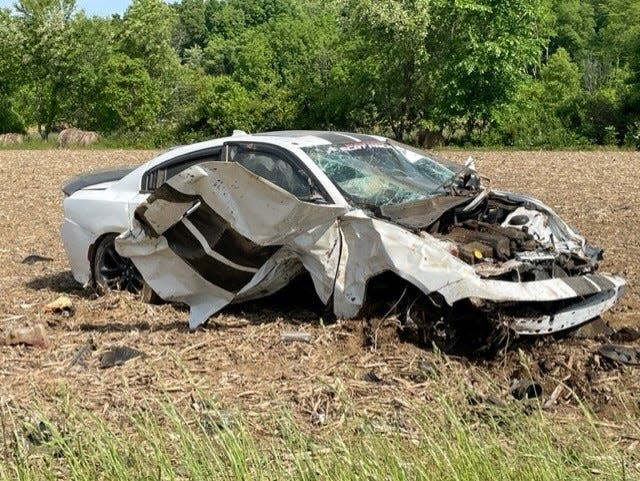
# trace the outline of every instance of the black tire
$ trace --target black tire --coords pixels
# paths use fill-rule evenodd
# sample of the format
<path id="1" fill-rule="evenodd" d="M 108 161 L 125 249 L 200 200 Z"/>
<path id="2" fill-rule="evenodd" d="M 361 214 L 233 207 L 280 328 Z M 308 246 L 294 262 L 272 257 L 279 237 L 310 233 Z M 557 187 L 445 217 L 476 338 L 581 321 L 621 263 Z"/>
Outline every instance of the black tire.
<path id="1" fill-rule="evenodd" d="M 130 259 L 124 258 L 117 253 L 114 241 L 117 236 L 116 234 L 108 234 L 103 237 L 95 251 L 93 259 L 92 267 L 94 279 L 96 286 L 100 292 L 104 292 L 108 290 L 124 290 L 140 296 L 143 302 L 154 304 L 159 303 L 161 299 L 144 280 L 139 272 Z"/>

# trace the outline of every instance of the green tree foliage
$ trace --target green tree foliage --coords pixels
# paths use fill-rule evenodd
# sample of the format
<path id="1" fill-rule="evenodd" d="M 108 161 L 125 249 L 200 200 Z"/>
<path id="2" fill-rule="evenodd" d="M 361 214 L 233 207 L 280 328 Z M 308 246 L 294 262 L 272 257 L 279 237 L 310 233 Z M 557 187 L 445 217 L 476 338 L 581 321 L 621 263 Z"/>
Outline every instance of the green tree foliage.
<path id="1" fill-rule="evenodd" d="M 206 44 L 208 37 L 208 28 L 206 22 L 206 9 L 207 3 L 203 0 L 183 0 L 182 2 L 171 4 L 176 14 L 177 21 L 172 33 L 172 43 L 179 56 L 183 56 L 186 50 L 197 46 L 203 48 Z"/>
<path id="2" fill-rule="evenodd" d="M 589 48 L 593 46 L 596 38 L 596 25 L 594 8 L 592 3 L 584 0 L 553 0 L 553 13 L 555 17 L 555 33 L 549 43 L 549 50 L 552 54 L 559 48 L 564 48 L 570 55 L 573 59 L 581 60 L 588 54 Z"/>
<path id="3" fill-rule="evenodd" d="M 130 57 L 123 53 L 116 53 L 111 56 L 99 71 L 98 112 L 101 116 L 96 121 L 102 130 L 111 131 L 120 129 L 133 131 L 151 127 L 155 120 L 155 116 L 160 107 L 160 97 L 155 85 L 140 59 Z"/>
<path id="4" fill-rule="evenodd" d="M 21 33 L 21 43 L 19 47 L 21 54 L 20 60 L 25 77 L 25 82 L 31 92 L 34 118 L 41 136 L 46 139 L 53 125 L 59 118 L 62 97 L 69 94 L 75 76 L 82 61 L 81 49 L 74 42 L 74 35 L 72 23 L 72 15 L 75 9 L 75 0 L 20 0 L 16 5 L 18 25 Z"/>
<path id="5" fill-rule="evenodd" d="M 125 13 L 120 27 L 119 38 L 119 49 L 130 57 L 140 59 L 149 75 L 162 82 L 172 79 L 179 64 L 179 59 L 171 43 L 172 33 L 176 20 L 173 10 L 166 4 L 160 0 L 133 0 Z"/>
<path id="6" fill-rule="evenodd" d="M 35 126 L 44 138 L 60 122 L 122 136 L 130 132 L 155 144 L 182 142 L 228 134 L 236 128 L 252 131 L 293 128 L 325 128 L 372 131 L 412 141 L 423 128 L 443 132 L 450 143 L 503 143 L 522 147 L 572 145 L 579 143 L 640 144 L 640 0 L 183 0 L 167 3 L 161 0 L 133 0 L 123 16 L 89 17 L 76 10 L 75 0 L 19 0 L 14 9 L 0 11 L 0 133 Z"/>
<path id="7" fill-rule="evenodd" d="M 572 62 L 566 50 L 559 48 L 549 59 L 546 65 L 541 68 L 540 79 L 526 78 L 519 84 L 515 94 L 509 103 L 504 104 L 491 113 L 496 126 L 491 138 L 492 142 L 526 148 L 574 145 L 580 142 L 579 138 L 567 128 L 572 119 L 566 118 L 569 112 L 568 107 L 580 93 L 580 73 L 578 67 Z"/>
<path id="8" fill-rule="evenodd" d="M 544 29 L 547 14 L 545 2 L 534 0 L 505 0 L 501 1 L 487 0 L 438 0 L 433 15 L 433 29 L 435 33 L 428 48 L 438 52 L 432 63 L 439 66 L 435 71 L 438 91 L 440 123 L 445 123 L 449 119 L 461 118 L 466 120 L 466 131 L 468 135 L 477 125 L 484 126 L 489 120 L 489 113 L 492 108 L 508 100 L 519 82 L 524 79 L 527 68 L 536 63 L 540 52 L 547 39 L 540 37 L 538 32 Z"/>
<path id="9" fill-rule="evenodd" d="M 487 1 L 439 0 L 406 0 L 395 2 L 383 2 L 378 0 L 354 1 L 349 3 L 346 22 L 347 32 L 361 39 L 356 51 L 357 56 L 352 88 L 363 96 L 360 100 L 370 104 L 368 110 L 373 113 L 374 122 L 387 125 L 397 139 L 401 139 L 425 119 L 442 126 L 462 119 L 468 134 L 479 122 L 486 122 L 491 107 L 506 100 L 517 84 L 524 77 L 527 66 L 536 62 L 544 41 L 537 34 L 538 26 L 542 21 L 542 3 L 529 0 Z"/>
<path id="10" fill-rule="evenodd" d="M 19 45 L 21 44 L 20 33 L 18 29 L 16 20 L 12 18 L 9 11 L 5 9 L 0 9 L 0 38 L 2 38 L 2 42 L 0 42 L 0 133 L 13 132 L 22 132 L 24 129 L 24 120 L 20 114 L 16 111 L 14 97 L 20 85 L 20 68 Z"/>

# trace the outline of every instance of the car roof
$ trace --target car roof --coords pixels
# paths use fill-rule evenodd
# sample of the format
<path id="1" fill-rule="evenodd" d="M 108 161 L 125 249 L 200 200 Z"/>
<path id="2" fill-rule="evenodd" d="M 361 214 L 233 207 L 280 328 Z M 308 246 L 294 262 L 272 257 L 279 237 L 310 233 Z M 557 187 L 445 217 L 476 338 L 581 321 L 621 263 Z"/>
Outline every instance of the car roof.
<path id="1" fill-rule="evenodd" d="M 379 141 L 381 137 L 357 133 L 331 131 L 311 130 L 288 130 L 286 131 L 277 131 L 255 134 L 256 137 L 274 137 L 291 143 L 296 145 L 300 144 L 300 140 L 305 140 L 305 144 L 313 145 L 314 144 L 325 144 L 329 143 L 338 145 L 345 144 L 351 144 L 355 142 L 368 142 Z"/>
<path id="2" fill-rule="evenodd" d="M 149 166 L 154 166 L 177 156 L 219 146 L 226 142 L 240 141 L 251 142 L 265 142 L 282 146 L 303 148 L 317 145 L 338 144 L 350 144 L 360 142 L 372 142 L 385 140 L 384 137 L 355 133 L 315 130 L 287 130 L 250 134 L 236 130 L 232 136 L 214 139 L 186 145 L 176 146 L 161 152 L 149 161 Z"/>

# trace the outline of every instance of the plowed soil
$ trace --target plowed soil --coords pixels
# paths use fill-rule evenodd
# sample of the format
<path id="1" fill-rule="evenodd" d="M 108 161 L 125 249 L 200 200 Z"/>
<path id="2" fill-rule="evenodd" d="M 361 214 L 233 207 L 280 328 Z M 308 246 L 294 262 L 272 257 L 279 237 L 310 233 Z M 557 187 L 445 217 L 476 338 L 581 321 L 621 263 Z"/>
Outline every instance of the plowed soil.
<path id="1" fill-rule="evenodd" d="M 397 338 L 395 317 L 383 320 L 353 320 L 328 324 L 301 299 L 282 298 L 232 307 L 213 317 L 206 327 L 191 333 L 187 326 L 187 310 L 175 305 L 150 306 L 123 292 L 98 296 L 91 288 L 78 285 L 71 275 L 58 231 L 63 217 L 61 183 L 72 175 L 94 169 L 140 163 L 154 154 L 142 151 L 0 151 L 0 267 L 0 339 L 14 328 L 44 325 L 48 339 L 47 347 L 0 346 L 0 404 L 26 407 L 34 399 L 58 399 L 63 391 L 87 408 L 114 421 L 147 397 L 167 394 L 187 407 L 195 391 L 206 393 L 223 405 L 238 407 L 251 419 L 285 405 L 308 428 L 323 429 L 339 425 L 350 412 L 384 413 L 401 411 L 404 406 L 429 402 L 429 393 L 436 385 L 458 380 L 475 396 L 495 395 L 506 400 L 514 380 L 525 370 L 537 377 L 543 387 L 542 402 L 554 413 L 576 409 L 571 389 L 605 417 L 620 419 L 623 411 L 616 411 L 619 400 L 636 400 L 640 368 L 610 365 L 595 353 L 605 339 L 543 339 L 518 351 L 512 350 L 492 361 L 450 358 Z M 640 152 L 473 152 L 478 170 L 492 179 L 492 187 L 528 193 L 543 200 L 606 252 L 600 271 L 625 275 L 629 284 L 625 298 L 603 318 L 613 327 L 640 326 L 640 225 L 638 219 Z M 147 354 L 115 367 L 101 370 L 98 358 L 108 348 L 124 345 Z M 43 306 L 63 294 L 73 301 L 73 315 L 44 312 Z M 311 342 L 282 343 L 282 331 L 303 331 L 311 334 Z M 20 262 L 33 253 L 54 259 L 29 265 Z M 469 153 L 456 151 L 444 154 L 462 162 Z"/>

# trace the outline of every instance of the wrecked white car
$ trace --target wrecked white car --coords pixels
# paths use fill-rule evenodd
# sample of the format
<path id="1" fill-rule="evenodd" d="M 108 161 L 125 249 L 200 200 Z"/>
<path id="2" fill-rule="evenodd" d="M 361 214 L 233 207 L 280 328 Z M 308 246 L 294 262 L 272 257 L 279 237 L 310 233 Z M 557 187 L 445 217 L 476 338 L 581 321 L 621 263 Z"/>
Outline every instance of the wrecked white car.
<path id="1" fill-rule="evenodd" d="M 595 273 L 602 254 L 540 201 L 520 194 L 496 191 L 479 178 L 472 165 L 458 166 L 382 137 L 348 133 L 309 131 L 286 131 L 251 135 L 240 132 L 231 137 L 175 148 L 163 153 L 136 169 L 97 172 L 77 177 L 65 184 L 63 239 L 75 280 L 128 290 L 190 305 L 189 325 L 194 328 L 227 305 L 273 294 L 302 273 L 310 274 L 317 296 L 340 318 L 352 318 L 387 294 L 402 305 L 405 321 L 435 333 L 444 326 L 464 330 L 481 323 L 524 335 L 548 334 L 578 326 L 608 310 L 624 292 L 624 278 Z"/>

